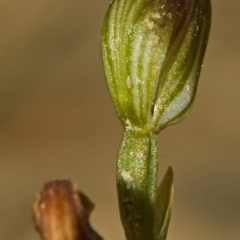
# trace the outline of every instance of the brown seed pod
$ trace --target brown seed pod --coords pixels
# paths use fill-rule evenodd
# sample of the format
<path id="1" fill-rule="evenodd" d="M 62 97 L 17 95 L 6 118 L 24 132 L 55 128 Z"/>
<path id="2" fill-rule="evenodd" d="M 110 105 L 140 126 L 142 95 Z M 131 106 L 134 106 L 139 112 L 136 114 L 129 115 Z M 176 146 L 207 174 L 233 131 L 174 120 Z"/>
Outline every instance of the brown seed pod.
<path id="1" fill-rule="evenodd" d="M 32 213 L 33 221 L 35 225 L 36 230 L 40 236 L 42 240 L 103 240 L 91 227 L 89 223 L 89 216 L 92 211 L 94 207 L 93 203 L 82 193 L 77 189 L 76 185 L 72 185 L 71 181 L 65 180 L 55 180 L 57 181 L 47 182 L 40 193 L 38 193 L 35 201 L 33 205 Z"/>

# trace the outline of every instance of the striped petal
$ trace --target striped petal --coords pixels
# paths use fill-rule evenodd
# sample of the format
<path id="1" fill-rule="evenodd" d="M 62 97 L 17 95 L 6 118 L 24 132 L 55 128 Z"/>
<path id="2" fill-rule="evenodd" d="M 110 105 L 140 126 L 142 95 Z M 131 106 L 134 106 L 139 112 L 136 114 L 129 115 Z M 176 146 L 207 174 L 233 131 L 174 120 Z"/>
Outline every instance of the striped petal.
<path id="1" fill-rule="evenodd" d="M 159 85 L 156 91 L 156 96 L 154 104 L 154 109 L 152 123 L 152 128 L 157 132 L 167 126 L 178 122 L 187 116 L 191 108 L 196 92 L 204 55 L 210 30 L 211 12 L 211 5 L 209 0 L 195 0 L 190 4 L 186 4 L 185 7 L 186 14 L 180 31 L 177 29 L 175 30 L 180 32 L 176 38 L 174 33 L 171 41 L 172 41 L 159 76 Z"/>

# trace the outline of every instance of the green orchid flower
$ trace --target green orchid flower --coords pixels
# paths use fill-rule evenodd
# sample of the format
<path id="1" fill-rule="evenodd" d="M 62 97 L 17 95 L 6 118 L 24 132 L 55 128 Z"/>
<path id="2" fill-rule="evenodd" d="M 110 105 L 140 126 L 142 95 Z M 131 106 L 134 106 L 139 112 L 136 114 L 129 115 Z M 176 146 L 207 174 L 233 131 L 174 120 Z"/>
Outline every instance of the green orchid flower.
<path id="1" fill-rule="evenodd" d="M 176 123 L 187 115 L 190 109 L 194 99 L 210 28 L 210 17 L 211 9 L 209 0 L 115 0 L 110 7 L 105 18 L 102 35 L 102 48 L 105 71 L 108 84 L 118 116 L 125 125 L 131 127 L 144 128 L 156 132 L 170 124 Z"/>
<path id="2" fill-rule="evenodd" d="M 115 0 L 110 6 L 105 17 L 102 32 L 102 53 L 105 73 L 108 85 L 118 117 L 125 127 L 121 145 L 118 152 L 117 179 L 120 212 L 127 240 L 162 240 L 166 239 L 167 232 L 170 216 L 173 191 L 173 171 L 169 169 L 161 185 L 157 191 L 157 174 L 158 170 L 157 147 L 157 133 L 165 127 L 178 122 L 187 116 L 193 104 L 201 69 L 210 29 L 211 15 L 211 5 L 210 0 Z"/>

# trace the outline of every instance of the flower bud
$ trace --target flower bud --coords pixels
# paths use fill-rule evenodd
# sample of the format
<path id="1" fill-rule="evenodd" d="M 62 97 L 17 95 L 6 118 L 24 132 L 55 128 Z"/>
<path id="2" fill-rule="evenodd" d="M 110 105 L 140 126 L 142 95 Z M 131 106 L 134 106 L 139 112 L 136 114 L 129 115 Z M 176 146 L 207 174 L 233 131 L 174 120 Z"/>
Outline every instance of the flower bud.
<path id="1" fill-rule="evenodd" d="M 102 33 L 102 51 L 105 73 L 116 111 L 120 119 L 127 128 L 132 128 L 143 129 L 149 131 L 158 132 L 165 127 L 181 120 L 187 115 L 193 102 L 196 91 L 198 80 L 205 51 L 210 27 L 211 9 L 210 0 L 115 0 L 111 5 L 105 17 Z"/>

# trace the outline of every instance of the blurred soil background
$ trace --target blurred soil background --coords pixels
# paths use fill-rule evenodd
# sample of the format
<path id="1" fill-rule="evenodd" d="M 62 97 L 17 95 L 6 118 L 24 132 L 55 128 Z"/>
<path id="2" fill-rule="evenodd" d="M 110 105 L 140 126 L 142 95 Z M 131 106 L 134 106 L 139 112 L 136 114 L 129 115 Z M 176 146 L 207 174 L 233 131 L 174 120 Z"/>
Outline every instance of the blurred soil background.
<path id="1" fill-rule="evenodd" d="M 68 179 L 78 183 L 80 188 L 95 202 L 96 207 L 91 217 L 91 222 L 98 232 L 107 240 L 124 240 L 124 234 L 119 219 L 115 181 L 115 166 L 117 149 L 119 145 L 123 128 L 116 117 L 104 77 L 101 59 L 100 37 L 102 22 L 110 0 L 41 0 L 0 0 L 0 150 L 0 240 L 37 240 L 31 221 L 30 209 L 36 193 L 41 189 L 44 182 L 56 179 Z M 191 114 L 180 124 L 167 128 L 159 136 L 160 179 L 170 164 L 173 168 L 175 173 L 175 196 L 168 240 L 233 240 L 240 239 L 240 93 L 240 33 L 239 29 L 240 15 L 240 2 L 236 0 L 229 1 L 219 0 L 212 0 L 213 10 L 212 30 L 201 76 L 196 100 Z"/>

